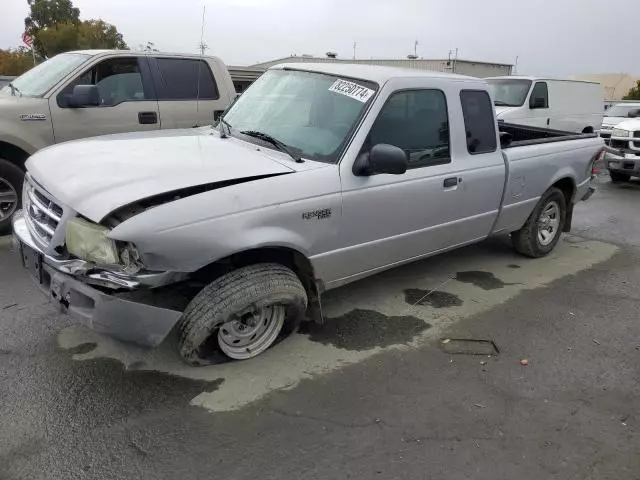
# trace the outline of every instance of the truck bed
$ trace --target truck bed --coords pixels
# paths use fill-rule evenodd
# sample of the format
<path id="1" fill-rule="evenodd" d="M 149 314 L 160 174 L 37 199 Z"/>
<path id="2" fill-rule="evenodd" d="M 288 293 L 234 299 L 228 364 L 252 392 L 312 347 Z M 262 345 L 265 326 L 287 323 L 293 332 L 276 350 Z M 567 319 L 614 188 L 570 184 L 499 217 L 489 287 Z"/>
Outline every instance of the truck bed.
<path id="1" fill-rule="evenodd" d="M 498 125 L 502 147 L 504 149 L 520 146 L 533 145 L 581 139 L 598 137 L 596 133 L 578 134 L 574 132 L 569 132 L 558 130 L 520 125 L 502 122 L 499 122 Z"/>

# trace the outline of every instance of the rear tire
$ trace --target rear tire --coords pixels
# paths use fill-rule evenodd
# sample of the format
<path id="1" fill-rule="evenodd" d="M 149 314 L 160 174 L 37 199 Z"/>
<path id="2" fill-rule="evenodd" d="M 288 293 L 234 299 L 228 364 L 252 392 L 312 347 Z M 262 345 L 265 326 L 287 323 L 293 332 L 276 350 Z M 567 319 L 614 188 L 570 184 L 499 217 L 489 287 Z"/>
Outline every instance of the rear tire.
<path id="1" fill-rule="evenodd" d="M 552 187 L 545 192 L 522 228 L 511 234 L 512 243 L 516 251 L 523 255 L 533 258 L 537 258 L 545 256 L 553 250 L 560 238 L 566 218 L 566 200 L 562 190 Z"/>
<path id="2" fill-rule="evenodd" d="M 631 175 L 609 170 L 609 173 L 611 180 L 612 183 L 621 183 L 630 181 Z"/>
<path id="3" fill-rule="evenodd" d="M 1 158 L 0 159 L 0 235 L 10 233 L 11 229 L 11 220 L 13 213 L 21 207 L 22 190 L 24 179 L 24 172 L 17 166 Z"/>
<path id="4" fill-rule="evenodd" d="M 306 291 L 295 273 L 283 265 L 271 263 L 263 263 L 237 269 L 215 280 L 204 288 L 189 304 L 181 317 L 179 335 L 179 352 L 184 361 L 193 366 L 200 366 L 221 363 L 230 359 L 241 360 L 256 357 L 294 331 L 302 318 L 307 306 Z"/>

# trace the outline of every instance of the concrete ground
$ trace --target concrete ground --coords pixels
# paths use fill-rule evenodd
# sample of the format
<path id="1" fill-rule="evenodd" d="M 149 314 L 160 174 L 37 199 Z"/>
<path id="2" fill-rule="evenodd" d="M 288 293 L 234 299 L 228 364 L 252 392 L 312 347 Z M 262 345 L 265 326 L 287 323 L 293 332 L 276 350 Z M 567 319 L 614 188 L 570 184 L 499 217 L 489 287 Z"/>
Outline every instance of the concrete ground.
<path id="1" fill-rule="evenodd" d="M 175 356 L 170 339 L 157 350 L 148 351 L 114 341 L 74 325 L 67 317 L 57 315 L 30 283 L 7 242 L 0 239 L 0 479 L 158 479 L 243 478 L 526 479 L 640 479 L 640 333 L 638 284 L 640 280 L 640 221 L 636 220 L 640 184 L 614 186 L 604 180 L 598 193 L 575 211 L 574 236 L 566 236 L 553 256 L 535 261 L 514 255 L 505 239 L 498 239 L 381 274 L 334 292 L 325 300 L 330 321 L 322 328 L 311 325 L 255 360 L 197 369 L 184 367 Z"/>

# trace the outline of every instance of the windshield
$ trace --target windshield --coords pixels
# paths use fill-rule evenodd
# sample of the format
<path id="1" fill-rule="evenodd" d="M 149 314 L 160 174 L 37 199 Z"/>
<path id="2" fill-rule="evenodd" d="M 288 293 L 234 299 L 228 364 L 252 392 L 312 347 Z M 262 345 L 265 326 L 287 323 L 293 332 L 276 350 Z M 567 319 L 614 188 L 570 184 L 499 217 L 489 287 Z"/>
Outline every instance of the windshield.
<path id="1" fill-rule="evenodd" d="M 331 75 L 290 70 L 271 70 L 264 73 L 246 92 L 242 94 L 224 117 L 224 121 L 232 128 L 231 133 L 235 135 L 243 131 L 263 132 L 282 142 L 305 158 L 327 162 L 336 162 L 366 106 L 373 98 L 377 85 L 367 81 L 342 79 Z M 256 141 L 251 137 L 247 137 L 247 141 Z"/>
<path id="2" fill-rule="evenodd" d="M 12 84 L 15 88 L 16 95 L 20 95 L 32 97 L 42 96 L 76 68 L 87 60 L 91 56 L 84 54 L 72 54 L 71 53 L 58 55 L 33 68 L 14 80 L 13 79 Z M 12 89 L 7 85 L 2 90 L 3 93 L 11 93 Z"/>
<path id="3" fill-rule="evenodd" d="M 613 106 L 606 111 L 605 116 L 610 117 L 627 117 L 629 112 L 635 110 L 640 110 L 640 104 L 630 105 L 619 104 Z"/>
<path id="4" fill-rule="evenodd" d="M 530 80 L 492 79 L 487 81 L 492 91 L 495 106 L 523 106 L 532 83 Z"/>

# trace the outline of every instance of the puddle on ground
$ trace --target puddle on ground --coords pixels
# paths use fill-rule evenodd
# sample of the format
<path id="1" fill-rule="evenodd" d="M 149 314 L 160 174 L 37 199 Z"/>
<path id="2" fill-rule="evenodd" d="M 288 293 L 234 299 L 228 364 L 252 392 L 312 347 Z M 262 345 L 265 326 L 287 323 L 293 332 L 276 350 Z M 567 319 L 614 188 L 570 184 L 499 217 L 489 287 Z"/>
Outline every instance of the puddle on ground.
<path id="1" fill-rule="evenodd" d="M 463 306 L 463 301 L 456 295 L 448 292 L 440 291 L 435 291 L 416 289 L 404 289 L 405 302 L 412 306 L 417 305 L 430 306 L 434 308 L 446 308 L 456 306 Z"/>
<path id="2" fill-rule="evenodd" d="M 520 265 L 516 264 L 510 264 L 509 263 L 508 268 L 515 269 L 520 269 L 521 267 Z"/>
<path id="3" fill-rule="evenodd" d="M 85 342 L 87 343 L 82 343 L 76 346 L 66 350 L 72 354 L 80 354 L 78 355 L 86 354 L 91 352 L 97 348 L 97 343 L 91 342 Z"/>
<path id="4" fill-rule="evenodd" d="M 493 273 L 484 271 L 466 271 L 462 272 L 458 272 L 455 277 L 455 280 L 464 283 L 469 283 L 485 290 L 493 290 L 502 288 L 509 285 L 515 285 L 512 283 L 506 283 L 496 277 Z"/>
<path id="5" fill-rule="evenodd" d="M 308 335 L 310 340 L 325 345 L 331 345 L 337 348 L 358 351 L 368 350 L 378 347 L 387 347 L 393 345 L 406 344 L 412 341 L 417 335 L 431 327 L 431 325 L 418 318 L 410 316 L 387 316 L 372 310 L 354 309 L 340 317 L 326 319 L 324 324 L 320 325 L 314 322 L 305 322 L 301 325 L 299 333 Z"/>

